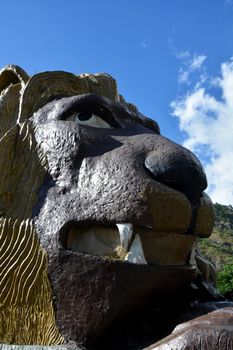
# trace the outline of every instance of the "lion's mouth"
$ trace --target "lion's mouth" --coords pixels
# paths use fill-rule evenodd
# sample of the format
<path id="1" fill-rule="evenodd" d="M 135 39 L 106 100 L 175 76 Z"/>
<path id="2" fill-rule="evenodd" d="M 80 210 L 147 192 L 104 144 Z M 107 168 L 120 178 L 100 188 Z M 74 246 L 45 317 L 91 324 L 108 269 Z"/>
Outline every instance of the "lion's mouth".
<path id="1" fill-rule="evenodd" d="M 128 223 L 115 224 L 114 226 L 94 225 L 83 226 L 76 223 L 70 223 L 60 236 L 60 242 L 65 249 L 84 254 L 95 255 L 110 259 L 122 261 L 137 264 L 146 264 L 176 266 L 192 265 L 192 251 L 195 245 L 196 237 L 192 235 L 188 234 L 156 232 L 150 227 L 145 227 Z"/>
<path id="2" fill-rule="evenodd" d="M 211 234 L 213 226 L 214 218 L 212 203 L 207 195 L 203 193 L 199 203 L 198 209 L 195 213 L 195 224 L 190 231 L 190 226 L 178 225 L 173 215 L 172 220 L 167 214 L 167 220 L 158 210 L 155 222 L 150 226 L 146 226 L 141 223 L 120 223 L 104 225 L 98 222 L 92 222 L 68 221 L 61 229 L 59 235 L 59 240 L 63 248 L 78 253 L 99 256 L 106 258 L 131 263 L 170 266 L 182 266 L 193 265 L 194 261 L 194 253 L 197 237 L 207 237 Z M 190 214 L 190 222 L 194 223 Z"/>

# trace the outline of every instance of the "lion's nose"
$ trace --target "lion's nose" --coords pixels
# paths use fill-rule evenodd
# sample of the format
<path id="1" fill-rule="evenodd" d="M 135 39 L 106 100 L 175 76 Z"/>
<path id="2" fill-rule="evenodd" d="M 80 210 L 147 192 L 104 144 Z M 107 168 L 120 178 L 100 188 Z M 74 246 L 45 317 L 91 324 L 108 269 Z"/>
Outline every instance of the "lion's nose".
<path id="1" fill-rule="evenodd" d="M 188 197 L 191 202 L 195 202 L 199 199 L 202 192 L 207 186 L 207 179 L 202 165 L 198 159 L 192 152 L 185 148 L 167 140 L 154 151 L 151 151 L 147 156 L 145 160 L 145 165 L 147 170 L 154 179 L 168 186 L 184 193 Z"/>

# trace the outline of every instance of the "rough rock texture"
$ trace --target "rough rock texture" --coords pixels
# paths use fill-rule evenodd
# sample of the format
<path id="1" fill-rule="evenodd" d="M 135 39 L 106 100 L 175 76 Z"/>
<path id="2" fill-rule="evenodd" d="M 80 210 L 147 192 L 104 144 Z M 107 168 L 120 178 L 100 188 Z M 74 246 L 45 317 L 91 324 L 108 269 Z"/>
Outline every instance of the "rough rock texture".
<path id="1" fill-rule="evenodd" d="M 154 295 L 159 299 L 169 297 L 170 294 L 178 295 L 187 289 L 195 275 L 195 269 L 189 267 L 185 268 L 175 267 L 157 267 L 144 265 L 138 266 L 121 262 L 113 262 L 96 257 L 86 256 L 69 252 L 61 252 L 56 265 L 53 265 L 54 270 L 50 270 L 50 275 L 53 282 L 55 299 L 55 305 L 59 305 L 57 312 L 58 325 L 61 332 L 68 339 L 93 346 L 100 336 L 104 336 L 105 332 L 114 320 L 118 320 L 124 317 L 132 311 L 140 310 L 153 299 Z"/>
<path id="2" fill-rule="evenodd" d="M 29 78 L 23 70 L 15 66 L 8 66 L 0 72 L 0 123 L 1 127 L 0 150 L 1 177 L 0 182 L 0 210 L 2 221 L 0 259 L 1 269 L 0 317 L 0 341 L 45 345 L 65 343 L 73 346 L 83 344 L 90 348 L 98 346 L 98 341 L 104 340 L 109 330 L 116 323 L 127 322 L 128 315 L 135 314 L 147 316 L 149 306 L 159 308 L 168 299 L 172 301 L 165 315 L 176 314 L 181 306 L 197 299 L 192 299 L 191 282 L 208 297 L 215 296 L 214 285 L 214 271 L 208 263 L 197 257 L 196 244 L 197 237 L 208 237 L 211 233 L 213 222 L 213 210 L 211 201 L 204 191 L 207 185 L 206 177 L 201 163 L 193 153 L 161 135 L 158 124 L 140 113 L 133 105 L 126 103 L 118 93 L 115 80 L 107 74 L 86 74 L 78 76 L 64 72 L 44 72 Z M 118 224 L 131 228 L 132 234 L 124 246 L 117 230 Z M 156 340 L 172 331 L 169 326 L 166 330 L 157 329 Z M 30 241 L 27 235 L 26 223 L 30 223 Z M 12 223 L 12 230 L 6 230 L 4 224 Z M 121 348 L 126 348 L 129 344 L 125 339 Z M 136 320 L 140 325 L 144 324 L 140 317 Z M 131 255 L 131 262 L 123 260 Z M 27 312 L 28 304 L 32 305 L 31 311 Z M 9 292 L 5 298 L 3 290 Z M 42 307 L 46 301 L 48 308 Z M 15 310 L 6 315 L 7 310 Z"/>
<path id="3" fill-rule="evenodd" d="M 147 350 L 171 350 L 169 349 L 178 350 L 233 350 L 233 307 L 229 307 L 218 310 L 197 318 L 186 323 L 181 324 L 176 327 L 172 334 L 155 344 L 147 348 Z"/>
<path id="4" fill-rule="evenodd" d="M 161 294 L 174 293 L 183 288 L 185 279 L 189 283 L 195 279 L 196 264 L 192 253 L 197 236 L 208 236 L 211 231 L 213 215 L 209 198 L 202 193 L 206 186 L 206 178 L 200 162 L 191 152 L 160 135 L 158 127 L 142 117 L 137 111 L 133 111 L 117 101 L 93 94 L 87 94 L 58 99 L 46 104 L 33 115 L 32 119 L 35 130 L 35 138 L 42 154 L 46 157 L 50 179 L 40 188 L 44 198 L 34 209 L 36 229 L 40 237 L 41 243 L 48 253 L 49 259 L 49 274 L 52 285 L 58 325 L 65 339 L 92 345 L 121 314 L 121 310 L 133 309 L 153 295 L 157 297 Z M 141 239 L 145 257 L 150 265 L 142 267 L 124 262 L 104 261 L 78 254 L 78 232 L 83 229 L 83 235 L 97 225 L 105 230 L 105 226 L 115 227 L 119 223 L 130 223 L 133 227 L 134 235 L 138 234 Z M 93 126 L 88 117 L 93 114 L 103 121 L 105 127 Z M 88 119 L 74 123 L 80 113 Z M 177 269 L 174 274 L 166 270 L 165 265 Z M 184 273 L 189 265 L 192 267 L 188 278 Z M 98 239 L 96 241 L 96 255 L 100 255 Z M 77 243 L 74 248 L 70 241 L 76 241 L 73 237 L 77 233 Z M 63 299 L 63 294 L 66 287 L 68 299 Z M 202 219 L 206 212 L 207 219 L 205 226 Z M 92 248 L 87 251 L 93 253 L 94 242 L 90 242 Z M 80 254 L 84 248 L 80 242 Z M 68 247 L 76 251 L 67 252 Z"/>
<path id="5" fill-rule="evenodd" d="M 50 346 L 32 345 L 18 345 L 4 344 L 0 344 L 0 350 L 82 350 L 82 349 L 74 345 L 75 346 L 69 345 L 64 345 Z"/>

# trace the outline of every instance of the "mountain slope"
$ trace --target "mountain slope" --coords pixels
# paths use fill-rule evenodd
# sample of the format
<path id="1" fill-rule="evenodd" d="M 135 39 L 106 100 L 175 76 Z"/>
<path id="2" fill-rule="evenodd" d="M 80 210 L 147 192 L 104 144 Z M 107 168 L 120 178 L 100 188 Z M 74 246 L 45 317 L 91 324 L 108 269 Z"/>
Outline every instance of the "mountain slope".
<path id="1" fill-rule="evenodd" d="M 214 204 L 215 214 L 215 224 L 213 232 L 209 239 L 200 239 L 199 244 L 200 250 L 203 255 L 215 265 L 217 271 L 221 271 L 226 264 L 233 264 L 233 208 L 231 205 L 227 206 L 216 203 Z"/>

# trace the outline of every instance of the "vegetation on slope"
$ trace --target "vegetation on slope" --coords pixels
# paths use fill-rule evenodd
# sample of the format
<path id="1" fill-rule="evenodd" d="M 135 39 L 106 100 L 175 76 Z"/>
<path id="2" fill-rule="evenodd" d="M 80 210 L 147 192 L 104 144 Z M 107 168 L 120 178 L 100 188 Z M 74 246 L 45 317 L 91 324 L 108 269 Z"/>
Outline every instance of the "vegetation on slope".
<path id="1" fill-rule="evenodd" d="M 214 204 L 215 212 L 215 224 L 213 232 L 210 238 L 200 240 L 199 245 L 201 252 L 207 259 L 213 263 L 216 268 L 217 272 L 217 286 L 221 293 L 225 294 L 233 292 L 233 208 L 231 205 L 227 206 L 216 203 Z"/>

